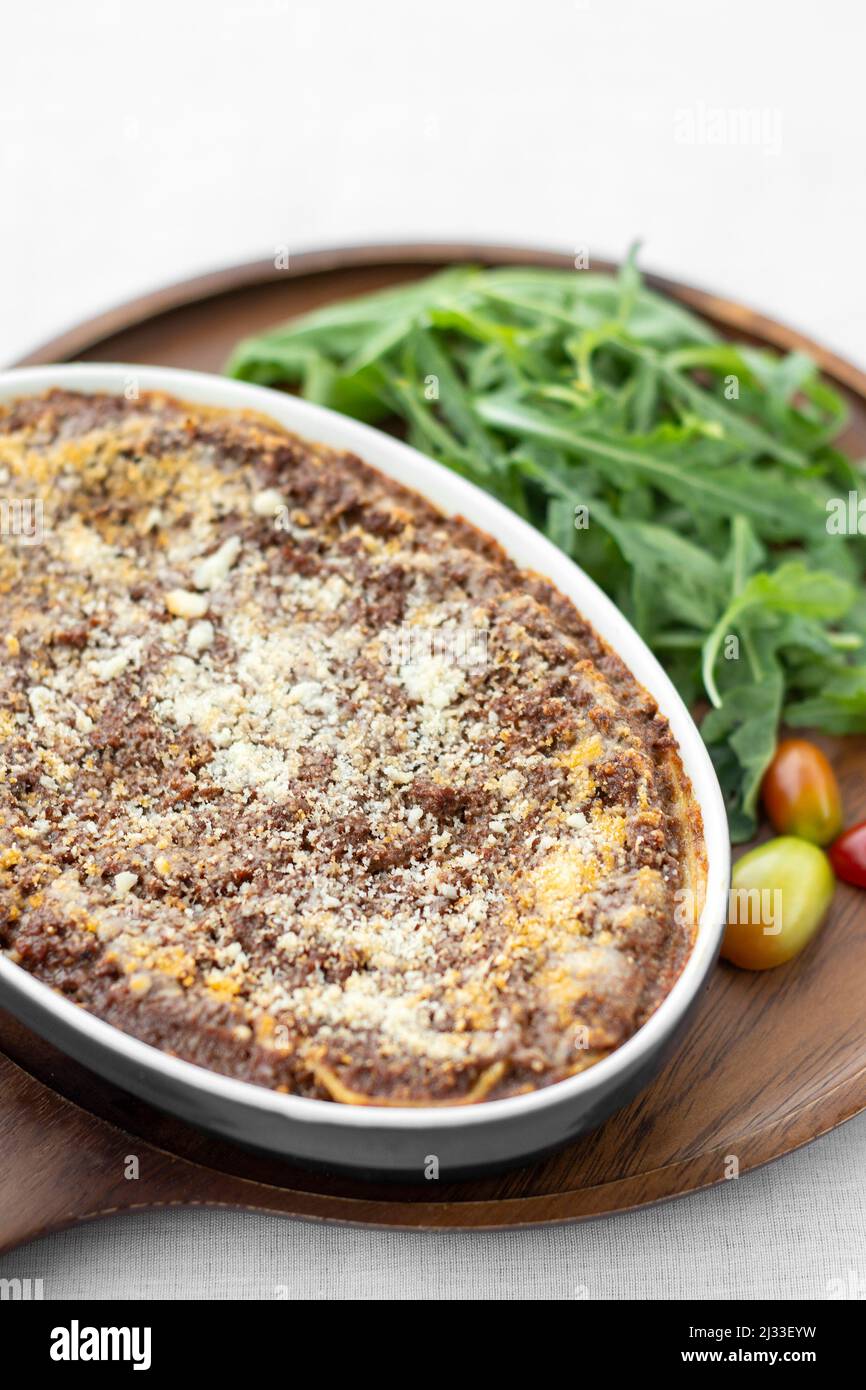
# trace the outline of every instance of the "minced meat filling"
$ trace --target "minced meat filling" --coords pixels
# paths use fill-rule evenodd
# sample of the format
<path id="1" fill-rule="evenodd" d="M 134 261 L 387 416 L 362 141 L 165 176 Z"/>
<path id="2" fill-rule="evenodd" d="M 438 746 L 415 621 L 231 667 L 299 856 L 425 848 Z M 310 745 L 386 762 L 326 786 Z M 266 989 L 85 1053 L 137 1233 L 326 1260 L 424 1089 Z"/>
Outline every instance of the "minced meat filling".
<path id="1" fill-rule="evenodd" d="M 55 392 L 0 408 L 0 495 L 42 501 L 41 536 L 0 540 L 0 941 L 12 959 L 85 1008 L 151 1044 L 222 1072 L 295 1094 L 357 1102 L 453 1103 L 502 1097 L 554 1082 L 596 1061 L 629 1037 L 668 992 L 688 954 L 693 928 L 674 911 L 685 890 L 701 894 L 701 824 L 666 723 L 630 674 L 558 592 L 510 563 L 490 540 L 349 456 L 303 441 L 252 415 L 209 410 L 150 393 L 139 399 Z"/>

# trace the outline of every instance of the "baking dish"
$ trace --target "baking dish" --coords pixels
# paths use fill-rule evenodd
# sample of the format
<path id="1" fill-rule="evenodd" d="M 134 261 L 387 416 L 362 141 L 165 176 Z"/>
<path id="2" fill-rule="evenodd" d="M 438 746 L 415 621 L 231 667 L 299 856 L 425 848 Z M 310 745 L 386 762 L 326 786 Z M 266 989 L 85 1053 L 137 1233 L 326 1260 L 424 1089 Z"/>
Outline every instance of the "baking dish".
<path id="1" fill-rule="evenodd" d="M 258 410 L 298 434 L 356 454 L 388 476 L 420 492 L 447 513 L 458 513 L 495 538 L 519 565 L 544 575 L 575 604 L 654 698 L 669 721 L 703 818 L 708 871 L 707 893 L 691 955 L 673 990 L 639 1032 L 610 1056 L 580 1074 L 530 1094 L 461 1108 L 349 1106 L 282 1094 L 226 1077 L 157 1051 L 78 1008 L 5 958 L 0 958 L 0 1000 L 21 1019 L 71 1055 L 122 1086 L 200 1126 L 303 1162 L 369 1173 L 421 1178 L 435 1156 L 443 1178 L 517 1162 L 562 1143 L 596 1124 L 635 1093 L 655 1073 L 715 961 L 724 920 L 729 868 L 729 841 L 723 804 L 713 769 L 693 721 L 658 664 L 626 620 L 579 568 L 532 528 L 477 488 L 382 433 L 281 393 L 205 375 L 169 369 L 123 366 L 47 366 L 0 375 L 0 400 L 56 388 L 92 392 L 165 391 L 180 398 L 217 407 Z"/>

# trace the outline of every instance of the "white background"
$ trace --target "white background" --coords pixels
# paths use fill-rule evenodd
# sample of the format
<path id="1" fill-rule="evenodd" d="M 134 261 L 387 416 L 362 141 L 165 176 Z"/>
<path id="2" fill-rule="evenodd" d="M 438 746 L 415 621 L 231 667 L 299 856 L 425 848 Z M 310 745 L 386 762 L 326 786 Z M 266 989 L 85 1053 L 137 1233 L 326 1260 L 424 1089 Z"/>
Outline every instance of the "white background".
<path id="1" fill-rule="evenodd" d="M 866 365 L 866 307 L 862 268 L 866 206 L 866 147 L 863 127 L 864 11 L 849 0 L 729 0 L 722 6 L 688 0 L 435 0 L 342 0 L 153 0 L 136 7 L 109 0 L 7 6 L 3 22 L 3 78 L 0 87 L 0 363 L 9 363 L 63 328 L 133 295 L 204 270 L 293 248 L 374 240 L 474 238 L 590 249 L 594 256 L 616 258 L 639 236 L 646 267 L 720 291 L 769 312 Z M 866 1286 L 866 1125 L 859 1122 L 769 1171 L 657 1211 L 561 1232 L 492 1237 L 364 1235 L 202 1213 L 141 1217 L 58 1238 L 3 1261 L 2 1273 L 47 1274 L 46 1292 L 269 1295 L 278 1282 L 313 1295 L 569 1296 L 585 1285 L 591 1296 L 829 1296 L 840 1279 Z"/>
<path id="2" fill-rule="evenodd" d="M 131 295 L 201 270 L 294 247 L 374 239 L 478 237 L 590 248 L 617 258 L 635 236 L 643 239 L 646 266 L 735 295 L 798 325 L 861 360 L 866 356 L 866 308 L 861 267 L 866 215 L 862 86 L 866 19 L 854 0 L 728 0 L 721 6 L 690 0 L 433 0 L 312 0 L 151 0 L 139 7 L 107 0 L 9 5 L 3 20 L 3 77 L 0 86 L 0 361 L 6 362 L 59 329 Z M 771 138 L 748 144 L 750 117 Z"/>

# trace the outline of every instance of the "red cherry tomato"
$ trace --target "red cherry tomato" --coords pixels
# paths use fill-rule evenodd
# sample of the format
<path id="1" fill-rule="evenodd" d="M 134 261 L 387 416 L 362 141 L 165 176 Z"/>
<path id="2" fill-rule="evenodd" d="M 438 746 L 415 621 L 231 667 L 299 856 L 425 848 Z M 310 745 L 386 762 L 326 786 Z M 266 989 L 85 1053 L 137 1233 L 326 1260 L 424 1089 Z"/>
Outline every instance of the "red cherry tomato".
<path id="1" fill-rule="evenodd" d="M 780 743 L 763 779 L 761 793 L 767 814 L 775 830 L 783 835 L 792 835 L 824 846 L 837 836 L 842 826 L 841 798 L 838 783 L 830 763 L 818 747 L 804 739 L 788 739 Z"/>
<path id="2" fill-rule="evenodd" d="M 838 877 L 849 883 L 866 888 L 866 820 L 848 829 L 830 846 L 829 855 L 834 871 Z"/>

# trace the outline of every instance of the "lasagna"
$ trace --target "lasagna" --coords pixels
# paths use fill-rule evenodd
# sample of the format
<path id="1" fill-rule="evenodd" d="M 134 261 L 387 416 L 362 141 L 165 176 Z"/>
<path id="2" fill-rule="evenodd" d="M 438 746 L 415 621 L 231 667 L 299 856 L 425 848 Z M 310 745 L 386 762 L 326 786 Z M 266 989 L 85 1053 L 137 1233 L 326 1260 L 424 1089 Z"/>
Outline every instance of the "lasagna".
<path id="1" fill-rule="evenodd" d="M 262 416 L 199 407 L 153 392 L 134 397 L 53 391 L 0 406 L 0 653 L 0 944 L 12 960 L 78 1005 L 148 1044 L 207 1068 L 290 1094 L 365 1105 L 455 1105 L 509 1097 L 560 1081 L 606 1056 L 633 1035 L 671 989 L 689 954 L 706 871 L 700 816 L 666 720 L 616 655 L 549 581 L 517 568 L 491 539 L 351 456 L 296 437 Z"/>

